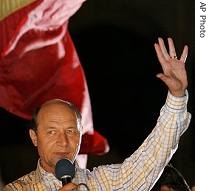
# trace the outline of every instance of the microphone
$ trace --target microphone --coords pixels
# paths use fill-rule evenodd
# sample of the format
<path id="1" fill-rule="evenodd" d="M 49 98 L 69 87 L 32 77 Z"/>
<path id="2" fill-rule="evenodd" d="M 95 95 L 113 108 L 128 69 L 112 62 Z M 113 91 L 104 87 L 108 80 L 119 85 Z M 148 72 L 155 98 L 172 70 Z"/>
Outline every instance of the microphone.
<path id="1" fill-rule="evenodd" d="M 59 160 L 56 164 L 55 168 L 55 172 L 56 178 L 60 180 L 61 182 L 62 180 L 62 186 L 63 186 L 68 183 L 70 183 L 73 178 L 75 174 L 75 167 L 69 159 L 64 158 L 64 159 Z"/>

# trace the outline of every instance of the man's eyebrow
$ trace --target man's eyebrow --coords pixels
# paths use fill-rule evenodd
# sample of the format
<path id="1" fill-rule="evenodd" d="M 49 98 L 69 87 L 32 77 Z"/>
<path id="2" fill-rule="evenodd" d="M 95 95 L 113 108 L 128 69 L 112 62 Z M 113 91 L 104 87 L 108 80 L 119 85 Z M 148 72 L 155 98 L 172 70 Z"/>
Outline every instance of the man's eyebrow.
<path id="1" fill-rule="evenodd" d="M 67 129 L 74 129 L 78 127 L 73 125 L 72 126 L 68 126 Z"/>
<path id="2" fill-rule="evenodd" d="M 48 126 L 47 125 L 46 129 L 56 129 L 56 127 L 54 126 L 50 126 L 52 125 Z"/>

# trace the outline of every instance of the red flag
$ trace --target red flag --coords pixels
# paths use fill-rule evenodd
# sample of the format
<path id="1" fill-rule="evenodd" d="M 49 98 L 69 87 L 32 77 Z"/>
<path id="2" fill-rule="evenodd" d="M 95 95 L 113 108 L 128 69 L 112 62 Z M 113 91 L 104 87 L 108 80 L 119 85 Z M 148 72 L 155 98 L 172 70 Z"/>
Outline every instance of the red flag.
<path id="1" fill-rule="evenodd" d="M 0 106 L 12 113 L 26 119 L 30 119 L 34 108 L 46 101 L 53 98 L 59 98 L 72 101 L 81 111 L 83 118 L 84 134 L 81 147 L 81 153 L 90 154 L 102 154 L 107 152 L 109 147 L 106 138 L 94 131 L 92 118 L 92 114 L 90 100 L 84 72 L 68 30 L 68 19 L 77 11 L 85 0 L 64 0 L 60 1 L 54 0 L 41 0 L 35 1 L 31 0 L 25 1 L 20 8 L 20 2 L 24 2 L 19 0 L 14 2 L 11 0 L 8 12 L 0 15 L 0 36 L 4 38 L 0 45 L 0 51 L 1 55 L 0 60 Z M 4 5 L 7 1 L 1 1 L 1 9 Z"/>

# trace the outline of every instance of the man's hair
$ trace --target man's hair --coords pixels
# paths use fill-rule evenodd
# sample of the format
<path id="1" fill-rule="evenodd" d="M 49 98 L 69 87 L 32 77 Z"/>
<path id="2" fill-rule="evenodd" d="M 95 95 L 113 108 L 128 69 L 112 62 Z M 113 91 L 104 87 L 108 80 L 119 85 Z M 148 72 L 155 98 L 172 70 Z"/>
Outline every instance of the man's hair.
<path id="1" fill-rule="evenodd" d="M 163 172 L 153 188 L 152 191 L 159 191 L 162 185 L 163 186 L 168 186 L 170 188 L 174 189 L 174 191 L 190 191 L 190 187 L 189 186 L 180 172 L 174 167 L 170 164 L 165 167 Z"/>
<path id="2" fill-rule="evenodd" d="M 38 124 L 37 121 L 37 117 L 39 113 L 43 106 L 54 103 L 62 104 L 66 105 L 75 113 L 77 122 L 77 127 L 80 131 L 82 128 L 82 117 L 80 111 L 78 109 L 72 102 L 63 100 L 61 99 L 51 99 L 53 100 L 49 100 L 43 103 L 43 104 L 36 108 L 32 115 L 32 119 L 31 119 L 29 128 L 34 130 L 35 132 L 37 129 Z"/>

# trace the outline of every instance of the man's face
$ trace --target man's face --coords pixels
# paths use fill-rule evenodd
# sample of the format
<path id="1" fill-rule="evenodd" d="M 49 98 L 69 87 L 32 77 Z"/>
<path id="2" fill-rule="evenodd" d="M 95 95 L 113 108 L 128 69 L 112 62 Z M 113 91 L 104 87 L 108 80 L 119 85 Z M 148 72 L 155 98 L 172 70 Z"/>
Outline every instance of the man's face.
<path id="1" fill-rule="evenodd" d="M 77 126 L 77 122 L 75 113 L 66 105 L 62 103 L 51 103 L 42 107 L 38 114 L 37 119 L 37 133 L 30 129 L 30 136 L 32 140 L 34 145 L 37 146 L 40 159 L 42 167 L 47 171 L 54 173 L 55 163 L 56 165 L 57 161 L 63 158 L 67 158 L 71 160 L 74 160 L 78 152 L 80 146 L 81 138 L 81 133 Z"/>
<path id="2" fill-rule="evenodd" d="M 161 186 L 160 191 L 174 191 L 174 189 L 170 187 L 163 185 L 165 186 Z"/>

